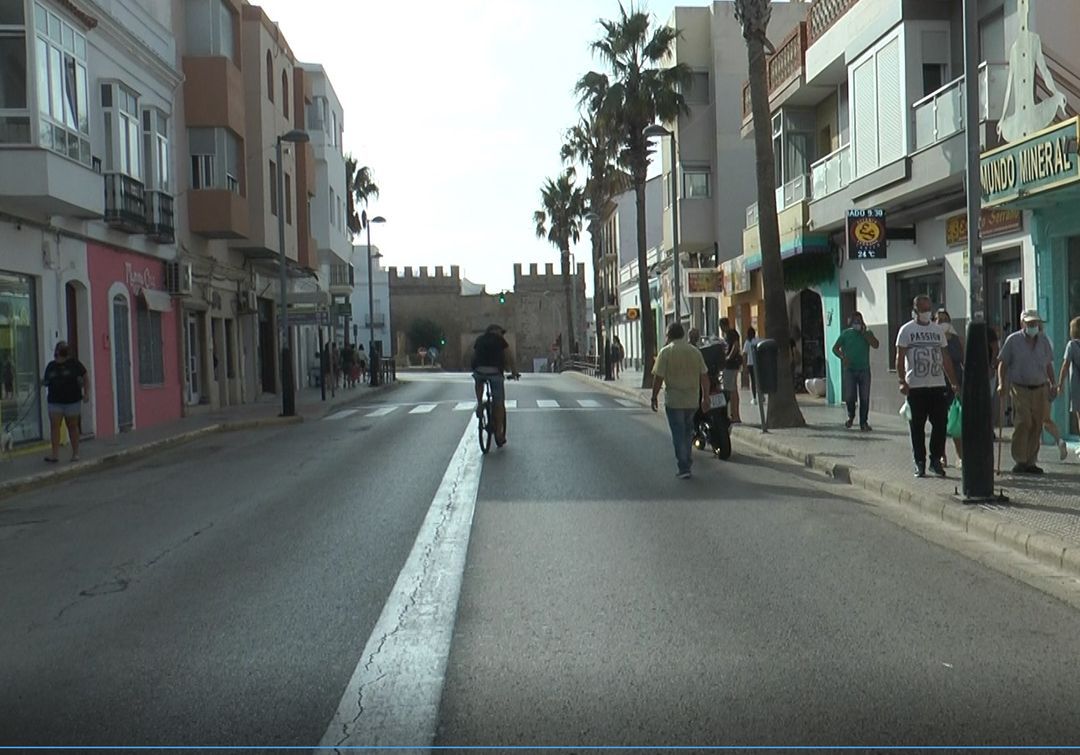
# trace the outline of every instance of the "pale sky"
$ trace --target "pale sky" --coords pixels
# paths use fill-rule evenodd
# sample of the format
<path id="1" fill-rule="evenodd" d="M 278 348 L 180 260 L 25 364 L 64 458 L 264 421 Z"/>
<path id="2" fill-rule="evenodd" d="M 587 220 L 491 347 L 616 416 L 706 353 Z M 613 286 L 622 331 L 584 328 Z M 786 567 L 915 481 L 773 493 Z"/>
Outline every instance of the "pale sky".
<path id="1" fill-rule="evenodd" d="M 587 70 L 602 70 L 601 62 L 593 59 L 588 44 L 600 35 L 597 19 L 617 17 L 618 0 L 315 0 L 254 0 L 277 23 L 300 61 L 323 64 L 342 102 L 345 115 L 345 148 L 371 168 L 382 195 L 371 203 L 369 214 L 383 214 L 389 222 L 372 228 L 372 243 L 381 248 L 386 266 L 461 266 L 463 275 L 495 292 L 513 287 L 513 262 L 558 263 L 558 253 L 550 244 L 535 237 L 532 213 L 540 207 L 539 189 L 544 179 L 561 171 L 559 152 L 565 130 L 578 120 L 574 84 Z M 675 0 L 652 0 L 644 6 L 662 23 L 669 19 Z M 587 235 L 575 251 L 578 262 L 588 263 Z M 707 0 L 684 0 L 680 5 L 708 5 Z"/>

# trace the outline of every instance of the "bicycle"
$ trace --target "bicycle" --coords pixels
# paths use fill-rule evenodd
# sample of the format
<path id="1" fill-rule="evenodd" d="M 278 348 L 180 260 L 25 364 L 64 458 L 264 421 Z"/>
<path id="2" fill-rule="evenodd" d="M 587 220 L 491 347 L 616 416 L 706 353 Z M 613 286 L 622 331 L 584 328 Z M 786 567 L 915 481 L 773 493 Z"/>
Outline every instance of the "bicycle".
<path id="1" fill-rule="evenodd" d="M 480 413 L 478 417 L 478 433 L 480 448 L 483 454 L 487 454 L 490 449 L 492 438 L 495 432 L 494 409 L 494 404 L 492 396 L 492 376 L 484 379 L 484 393 Z M 506 410 L 503 414 L 504 430 L 504 438 L 506 430 Z M 521 376 L 515 373 L 510 376 L 511 380 L 518 380 Z"/>

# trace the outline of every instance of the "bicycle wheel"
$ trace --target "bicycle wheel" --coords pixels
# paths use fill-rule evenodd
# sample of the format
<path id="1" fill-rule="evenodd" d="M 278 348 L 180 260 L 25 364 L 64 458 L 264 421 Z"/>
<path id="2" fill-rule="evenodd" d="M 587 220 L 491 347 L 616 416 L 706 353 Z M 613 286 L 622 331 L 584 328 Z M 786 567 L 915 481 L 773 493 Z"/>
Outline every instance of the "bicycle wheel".
<path id="1" fill-rule="evenodd" d="M 478 420 L 479 446 L 483 454 L 487 454 L 490 449 L 494 430 L 491 401 L 485 400 L 482 411 L 482 415 Z"/>

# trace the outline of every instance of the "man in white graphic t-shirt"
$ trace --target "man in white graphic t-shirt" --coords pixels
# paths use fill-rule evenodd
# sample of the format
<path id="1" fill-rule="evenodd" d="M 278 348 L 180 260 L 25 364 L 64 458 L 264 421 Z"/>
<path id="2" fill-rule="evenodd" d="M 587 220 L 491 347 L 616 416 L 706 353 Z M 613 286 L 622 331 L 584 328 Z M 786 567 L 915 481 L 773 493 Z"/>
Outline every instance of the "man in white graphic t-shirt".
<path id="1" fill-rule="evenodd" d="M 925 427 L 928 417 L 931 425 L 929 470 L 940 478 L 946 476 L 941 461 L 945 451 L 948 404 L 947 383 L 958 396 L 960 388 L 948 353 L 946 337 L 941 327 L 931 321 L 932 302 L 929 296 L 919 295 L 913 301 L 912 320 L 901 327 L 896 340 L 896 367 L 901 392 L 906 396 L 911 411 L 910 432 L 916 477 L 925 477 L 927 468 L 925 437 Z"/>

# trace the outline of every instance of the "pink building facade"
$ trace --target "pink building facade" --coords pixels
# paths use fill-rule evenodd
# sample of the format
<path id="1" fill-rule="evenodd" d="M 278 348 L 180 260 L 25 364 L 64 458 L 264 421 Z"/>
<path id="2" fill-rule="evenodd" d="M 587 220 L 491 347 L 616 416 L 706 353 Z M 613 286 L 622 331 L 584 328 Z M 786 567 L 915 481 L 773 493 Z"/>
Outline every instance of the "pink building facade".
<path id="1" fill-rule="evenodd" d="M 161 259 L 121 250 L 95 243 L 87 243 L 87 262 L 91 293 L 93 369 L 95 432 L 98 437 L 110 437 L 119 432 L 150 427 L 179 419 L 181 415 L 181 387 L 177 313 L 165 288 L 165 264 Z"/>

